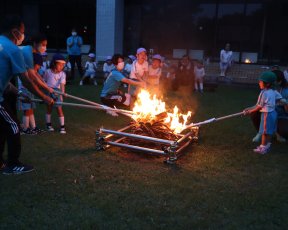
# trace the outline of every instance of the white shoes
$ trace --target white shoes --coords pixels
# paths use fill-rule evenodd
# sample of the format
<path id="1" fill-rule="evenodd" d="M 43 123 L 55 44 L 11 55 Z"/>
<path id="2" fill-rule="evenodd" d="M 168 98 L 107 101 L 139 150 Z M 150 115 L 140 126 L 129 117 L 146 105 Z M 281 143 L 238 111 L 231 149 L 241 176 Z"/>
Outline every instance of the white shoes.
<path id="1" fill-rule="evenodd" d="M 65 127 L 61 127 L 59 132 L 61 133 L 59 134 L 66 134 L 66 130 Z"/>
<path id="2" fill-rule="evenodd" d="M 79 85 L 82 86 L 83 85 L 83 81 L 80 81 Z"/>
<path id="3" fill-rule="evenodd" d="M 257 149 L 252 150 L 256 153 L 263 154 L 261 155 L 268 153 L 270 149 L 271 145 L 271 143 L 267 143 L 266 145 L 261 145 L 256 148 Z"/>

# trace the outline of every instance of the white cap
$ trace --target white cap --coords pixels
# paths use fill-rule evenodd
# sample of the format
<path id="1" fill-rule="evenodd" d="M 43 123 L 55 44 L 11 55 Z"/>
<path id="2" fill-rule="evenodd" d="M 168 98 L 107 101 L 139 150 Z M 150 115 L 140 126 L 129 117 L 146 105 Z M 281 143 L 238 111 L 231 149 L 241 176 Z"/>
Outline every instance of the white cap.
<path id="1" fill-rule="evenodd" d="M 137 54 L 138 54 L 142 52 L 147 52 L 145 48 L 138 48 L 137 50 Z"/>
<path id="2" fill-rule="evenodd" d="M 88 57 L 93 58 L 95 58 L 95 54 L 94 53 L 90 53 L 89 52 Z"/>
<path id="3" fill-rule="evenodd" d="M 160 54 L 156 54 L 152 56 L 152 59 L 157 59 L 161 61 L 162 61 L 162 58 Z"/>

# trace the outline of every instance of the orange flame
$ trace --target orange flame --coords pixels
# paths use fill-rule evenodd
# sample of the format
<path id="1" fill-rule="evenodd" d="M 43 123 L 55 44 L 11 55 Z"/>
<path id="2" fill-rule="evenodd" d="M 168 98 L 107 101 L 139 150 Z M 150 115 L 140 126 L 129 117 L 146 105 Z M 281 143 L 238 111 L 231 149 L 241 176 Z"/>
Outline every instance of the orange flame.
<path id="1" fill-rule="evenodd" d="M 165 112 L 167 113 L 167 118 L 165 118 L 164 123 L 175 133 L 180 133 L 186 126 L 188 119 L 191 117 L 192 113 L 191 111 L 188 111 L 187 114 L 183 114 L 179 113 L 179 110 L 177 106 L 174 107 L 173 112 L 168 112 L 166 109 L 165 103 L 161 100 L 156 98 L 156 95 L 151 96 L 149 92 L 145 90 L 141 90 L 141 91 L 138 95 L 133 110 L 136 114 L 131 117 L 136 121 L 141 121 L 150 122 L 159 114 Z"/>

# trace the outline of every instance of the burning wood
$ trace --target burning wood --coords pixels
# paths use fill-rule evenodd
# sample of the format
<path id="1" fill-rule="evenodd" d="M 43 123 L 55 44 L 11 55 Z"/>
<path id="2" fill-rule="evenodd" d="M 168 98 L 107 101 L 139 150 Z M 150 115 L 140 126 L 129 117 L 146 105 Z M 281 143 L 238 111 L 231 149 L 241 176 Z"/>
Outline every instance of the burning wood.
<path id="1" fill-rule="evenodd" d="M 144 124 L 148 123 L 152 126 L 158 127 L 155 129 L 159 129 L 159 127 L 167 132 L 176 134 L 181 132 L 182 130 L 186 128 L 186 124 L 188 120 L 191 116 L 192 112 L 190 111 L 186 114 L 180 114 L 177 106 L 175 106 L 172 113 L 167 111 L 165 106 L 165 102 L 161 101 L 162 100 L 156 98 L 157 95 L 151 96 L 148 91 L 142 90 L 139 94 L 137 100 L 133 109 L 134 114 L 132 117 L 136 123 L 144 123 Z M 167 127 L 165 129 L 162 127 Z"/>
<path id="2" fill-rule="evenodd" d="M 131 126 L 132 133 L 147 136 L 155 137 L 163 139 L 171 140 L 175 140 L 177 139 L 177 135 L 169 128 L 167 124 L 165 124 L 165 120 L 167 119 L 168 115 L 166 112 L 162 112 L 154 117 L 154 119 L 147 121 L 143 119 L 138 119 L 137 121 L 133 121 L 132 124 L 132 128 Z"/>

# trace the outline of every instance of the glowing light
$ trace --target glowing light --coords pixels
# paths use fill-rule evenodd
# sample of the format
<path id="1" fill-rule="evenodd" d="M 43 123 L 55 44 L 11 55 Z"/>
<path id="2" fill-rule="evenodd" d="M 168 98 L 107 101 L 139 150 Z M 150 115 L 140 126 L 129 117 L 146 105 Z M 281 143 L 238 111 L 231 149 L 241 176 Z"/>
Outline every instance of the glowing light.
<path id="1" fill-rule="evenodd" d="M 250 59 L 246 58 L 244 62 L 244 63 L 248 64 L 252 63 Z"/>
<path id="2" fill-rule="evenodd" d="M 152 122 L 156 117 L 158 115 L 162 113 L 166 113 L 167 117 L 165 118 L 164 123 L 175 133 L 180 133 L 186 126 L 188 120 L 191 116 L 193 112 L 189 111 L 185 114 L 179 113 L 179 110 L 177 106 L 174 107 L 173 112 L 170 112 L 166 110 L 165 102 L 157 98 L 156 99 L 156 95 L 151 96 L 149 92 L 145 90 L 141 90 L 140 94 L 139 92 L 133 111 L 137 114 L 132 117 L 135 121 Z"/>

